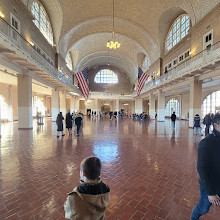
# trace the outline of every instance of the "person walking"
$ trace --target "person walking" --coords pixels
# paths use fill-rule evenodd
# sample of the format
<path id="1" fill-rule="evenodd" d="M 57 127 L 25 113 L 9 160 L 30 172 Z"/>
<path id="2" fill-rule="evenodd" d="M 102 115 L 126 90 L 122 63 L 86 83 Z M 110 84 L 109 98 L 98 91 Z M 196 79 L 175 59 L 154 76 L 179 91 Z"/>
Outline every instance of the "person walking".
<path id="1" fill-rule="evenodd" d="M 204 117 L 203 123 L 206 127 L 205 128 L 205 136 L 209 135 L 210 125 L 211 127 L 212 121 L 210 113 L 208 114 Z"/>
<path id="2" fill-rule="evenodd" d="M 59 133 L 61 132 L 63 137 L 64 136 L 66 135 L 63 133 L 63 122 L 64 118 L 62 114 L 62 112 L 60 112 L 57 117 L 56 121 L 57 127 L 57 137 L 59 137 Z"/>
<path id="3" fill-rule="evenodd" d="M 214 125 L 213 133 L 208 136 L 201 141 L 200 140 L 198 151 L 198 155 L 197 168 L 200 178 L 199 182 L 200 186 L 200 199 L 198 204 L 194 208 L 191 215 L 191 220 L 199 220 L 201 216 L 207 213 L 212 205 L 216 206 L 220 206 L 220 162 L 219 158 L 220 152 L 220 114 L 216 114 L 213 120 L 213 127 Z"/>
<path id="4" fill-rule="evenodd" d="M 72 121 L 73 119 L 71 114 L 70 113 L 69 111 L 66 115 L 66 128 L 68 129 L 69 135 L 69 136 L 72 135 Z"/>
<path id="5" fill-rule="evenodd" d="M 197 129 L 202 137 L 202 135 L 203 135 L 201 130 L 200 123 L 200 117 L 197 113 L 194 118 L 194 134 L 197 135 Z"/>
<path id="6" fill-rule="evenodd" d="M 75 119 L 75 123 L 77 127 L 77 136 L 79 136 L 79 131 L 81 126 L 82 120 L 82 116 L 79 114 L 77 114 Z"/>
<path id="7" fill-rule="evenodd" d="M 173 114 L 172 113 L 171 118 L 173 129 L 175 129 L 175 127 L 176 115 L 174 111 Z"/>

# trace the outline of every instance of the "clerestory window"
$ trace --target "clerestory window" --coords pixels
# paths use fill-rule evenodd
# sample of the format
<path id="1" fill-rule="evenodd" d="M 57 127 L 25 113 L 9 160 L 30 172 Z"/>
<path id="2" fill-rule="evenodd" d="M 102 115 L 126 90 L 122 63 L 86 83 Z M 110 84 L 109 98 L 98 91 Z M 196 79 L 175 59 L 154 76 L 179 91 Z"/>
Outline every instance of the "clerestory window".
<path id="1" fill-rule="evenodd" d="M 45 9 L 41 3 L 37 1 L 34 1 L 32 4 L 31 10 L 33 17 L 34 15 L 35 20 L 33 21 L 34 23 L 38 28 L 50 44 L 53 45 L 53 33 L 50 21 Z"/>
<path id="2" fill-rule="evenodd" d="M 116 74 L 111 70 L 107 69 L 104 69 L 100 71 L 96 74 L 94 81 L 96 83 L 101 83 L 114 84 L 118 83 L 118 78 Z"/>
<path id="3" fill-rule="evenodd" d="M 168 33 L 166 40 L 166 46 L 165 44 L 166 51 L 168 51 L 172 48 L 183 38 L 188 34 L 190 27 L 190 19 L 188 15 L 184 14 L 182 15 L 180 15 L 173 23 Z"/>

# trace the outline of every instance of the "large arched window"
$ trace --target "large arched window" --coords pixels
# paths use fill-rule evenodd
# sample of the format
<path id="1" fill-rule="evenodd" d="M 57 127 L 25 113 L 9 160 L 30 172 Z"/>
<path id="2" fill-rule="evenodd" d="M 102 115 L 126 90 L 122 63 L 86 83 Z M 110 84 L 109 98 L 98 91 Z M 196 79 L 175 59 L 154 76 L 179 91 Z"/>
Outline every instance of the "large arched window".
<path id="1" fill-rule="evenodd" d="M 72 59 L 70 53 L 68 53 L 68 55 L 66 57 L 66 61 L 67 67 L 71 70 L 73 70 Z"/>
<path id="2" fill-rule="evenodd" d="M 34 1 L 32 4 L 31 10 L 33 17 L 34 15 L 35 20 L 33 21 L 38 28 L 50 44 L 53 45 L 53 34 L 49 18 L 47 14 L 45 9 L 41 3 L 37 1 Z"/>
<path id="3" fill-rule="evenodd" d="M 111 70 L 108 69 L 104 69 L 100 71 L 96 74 L 94 81 L 96 83 L 103 83 L 114 84 L 118 83 L 118 78 L 116 74 Z"/>
<path id="4" fill-rule="evenodd" d="M 184 14 L 182 15 L 181 15 L 175 20 L 170 29 L 167 36 L 166 41 L 166 46 L 165 44 L 166 51 L 168 51 L 173 47 L 183 38 L 188 34 L 190 26 L 190 19 L 188 15 Z"/>
<path id="5" fill-rule="evenodd" d="M 170 99 L 167 103 L 166 108 L 166 116 L 170 117 L 173 112 L 175 112 L 176 116 L 179 117 L 180 117 L 180 105 L 178 100 L 174 98 Z"/>
<path id="6" fill-rule="evenodd" d="M 206 97 L 203 102 L 202 107 L 202 117 L 203 119 L 205 115 L 209 113 L 213 113 L 216 114 L 214 113 L 220 112 L 220 90 L 215 92 L 214 92 Z"/>

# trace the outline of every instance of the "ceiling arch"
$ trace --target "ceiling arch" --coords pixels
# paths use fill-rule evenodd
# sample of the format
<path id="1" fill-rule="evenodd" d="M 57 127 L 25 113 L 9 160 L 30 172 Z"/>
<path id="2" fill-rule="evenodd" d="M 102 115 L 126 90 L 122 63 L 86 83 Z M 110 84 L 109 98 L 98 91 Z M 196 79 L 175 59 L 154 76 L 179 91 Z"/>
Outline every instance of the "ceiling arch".
<path id="1" fill-rule="evenodd" d="M 88 68 L 95 68 L 99 66 L 104 65 L 111 64 L 109 65 L 120 69 L 129 77 L 130 82 L 134 81 L 137 76 L 137 65 L 132 60 L 125 56 L 119 53 L 115 52 L 113 56 L 113 54 L 109 54 L 108 51 L 100 51 L 93 53 L 89 54 L 80 61 L 76 67 L 75 70 L 77 72 L 83 69 L 88 66 L 90 67 Z"/>
<path id="2" fill-rule="evenodd" d="M 90 35 L 94 35 L 95 40 L 95 34 L 105 33 L 109 37 L 105 39 L 109 41 L 112 37 L 112 35 L 109 27 L 113 26 L 112 25 L 112 18 L 106 17 L 101 17 L 97 18 L 94 18 L 86 21 L 74 27 L 67 33 L 65 35 L 61 40 L 59 46 L 61 54 L 65 55 L 69 48 L 75 45 L 75 43 L 81 39 L 85 36 Z M 159 48 L 157 42 L 150 36 L 148 32 L 136 24 L 130 21 L 120 18 L 115 18 L 116 27 L 115 25 L 116 39 L 119 35 L 132 39 L 142 46 L 143 50 L 148 54 L 151 59 L 159 56 Z M 103 46 L 103 50 L 106 46 L 106 42 Z"/>

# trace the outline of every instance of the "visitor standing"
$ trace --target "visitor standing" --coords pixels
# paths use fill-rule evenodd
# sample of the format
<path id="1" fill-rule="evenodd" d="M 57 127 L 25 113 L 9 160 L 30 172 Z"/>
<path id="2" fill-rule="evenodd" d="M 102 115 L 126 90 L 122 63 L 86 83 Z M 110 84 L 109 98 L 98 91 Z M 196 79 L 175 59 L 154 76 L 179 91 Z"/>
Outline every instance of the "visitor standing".
<path id="1" fill-rule="evenodd" d="M 202 137 L 202 135 L 203 135 L 201 130 L 200 123 L 200 118 L 199 114 L 196 114 L 194 118 L 194 134 L 197 135 L 197 129 Z"/>
<path id="2" fill-rule="evenodd" d="M 57 137 L 59 137 L 59 133 L 61 132 L 62 136 L 66 135 L 63 133 L 63 122 L 64 118 L 62 114 L 62 112 L 60 112 L 57 117 L 56 121 L 57 127 Z"/>
<path id="3" fill-rule="evenodd" d="M 68 129 L 69 135 L 69 136 L 72 135 L 72 123 L 73 119 L 71 114 L 70 113 L 69 111 L 66 115 L 66 128 Z"/>
<path id="4" fill-rule="evenodd" d="M 110 189 L 105 183 L 100 180 L 101 168 L 101 162 L 99 158 L 95 157 L 88 157 L 83 159 L 80 166 L 80 186 L 76 187 L 69 193 L 65 203 L 64 202 L 65 218 L 68 219 L 95 220 L 105 219 L 105 211 L 107 207 L 109 201 L 109 197 Z"/>
<path id="5" fill-rule="evenodd" d="M 211 114 L 210 113 L 208 114 L 204 117 L 203 123 L 205 126 L 205 134 L 206 136 L 210 134 L 209 133 L 210 127 L 212 123 Z"/>
<path id="6" fill-rule="evenodd" d="M 82 121 L 82 116 L 79 114 L 77 114 L 75 119 L 75 123 L 77 127 L 77 136 L 79 136 L 79 133 Z"/>
<path id="7" fill-rule="evenodd" d="M 172 113 L 171 118 L 173 129 L 175 129 L 175 127 L 176 115 L 174 111 L 173 114 Z"/>
<path id="8" fill-rule="evenodd" d="M 211 205 L 220 206 L 220 162 L 219 158 L 220 152 L 220 114 L 216 114 L 213 120 L 213 124 L 214 128 L 212 134 L 208 136 L 199 143 L 198 154 L 197 169 L 199 174 L 200 180 L 199 179 L 200 187 L 200 199 L 198 204 L 194 208 L 191 216 L 191 220 L 199 220 L 199 217 L 209 212 Z"/>

